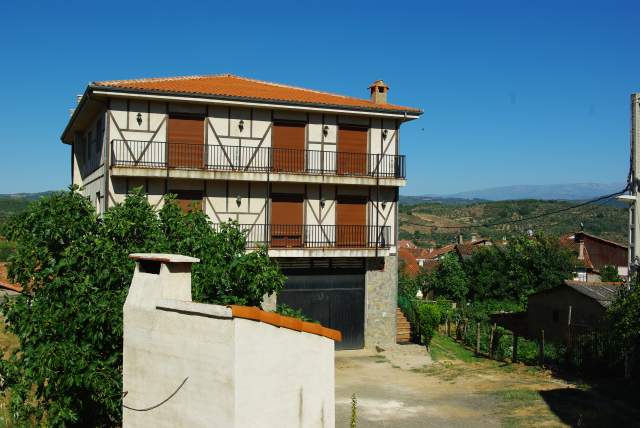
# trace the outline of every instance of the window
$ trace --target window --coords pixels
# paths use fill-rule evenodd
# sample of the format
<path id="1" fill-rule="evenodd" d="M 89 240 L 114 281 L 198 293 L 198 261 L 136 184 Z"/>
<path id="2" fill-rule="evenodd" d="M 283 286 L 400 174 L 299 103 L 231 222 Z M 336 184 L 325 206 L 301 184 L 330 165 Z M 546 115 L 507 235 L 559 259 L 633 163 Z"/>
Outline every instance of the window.
<path id="1" fill-rule="evenodd" d="M 559 321 L 559 310 L 553 310 L 552 313 L 552 318 L 554 323 L 558 323 Z"/>
<path id="2" fill-rule="evenodd" d="M 99 154 L 101 150 L 103 142 L 105 130 L 103 118 L 99 118 L 97 122 L 96 129 L 96 145 L 95 143 L 96 156 L 97 154 L 99 159 Z"/>
<path id="3" fill-rule="evenodd" d="M 95 143 L 94 139 L 93 138 L 93 132 L 89 131 L 87 135 L 87 149 L 88 159 L 92 159 L 93 157 L 93 150 L 92 150 Z"/>

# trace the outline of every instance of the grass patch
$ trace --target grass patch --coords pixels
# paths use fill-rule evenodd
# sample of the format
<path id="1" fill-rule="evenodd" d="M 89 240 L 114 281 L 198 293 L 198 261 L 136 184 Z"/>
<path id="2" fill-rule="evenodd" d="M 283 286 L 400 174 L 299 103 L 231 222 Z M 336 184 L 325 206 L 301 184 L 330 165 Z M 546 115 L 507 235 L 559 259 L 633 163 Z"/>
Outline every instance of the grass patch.
<path id="1" fill-rule="evenodd" d="M 468 363 L 478 361 L 473 352 L 466 348 L 449 337 L 438 334 L 436 334 L 433 338 L 430 345 L 431 356 L 434 361 L 453 360 L 459 360 Z"/>
<path id="2" fill-rule="evenodd" d="M 540 396 L 537 391 L 526 389 L 508 389 L 506 390 L 493 391 L 491 394 L 502 400 L 507 401 L 511 401 L 523 403 L 526 402 L 530 402 L 540 400 Z"/>

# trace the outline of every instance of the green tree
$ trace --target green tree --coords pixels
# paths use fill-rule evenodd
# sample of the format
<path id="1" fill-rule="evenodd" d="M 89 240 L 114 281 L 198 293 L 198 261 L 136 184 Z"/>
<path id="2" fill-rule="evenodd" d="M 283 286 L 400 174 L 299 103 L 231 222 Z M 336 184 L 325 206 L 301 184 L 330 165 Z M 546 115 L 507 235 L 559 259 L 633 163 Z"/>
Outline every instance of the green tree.
<path id="1" fill-rule="evenodd" d="M 560 284 L 563 280 L 571 278 L 576 261 L 571 252 L 561 246 L 556 238 L 543 235 L 532 237 L 521 235 L 511 239 L 506 246 L 495 246 L 487 247 L 477 250 L 469 260 L 465 262 L 465 270 L 469 277 L 470 289 L 469 296 L 470 300 L 510 300 L 521 304 L 525 303 L 528 296 L 534 292 L 554 287 Z"/>
<path id="2" fill-rule="evenodd" d="M 438 267 L 433 274 L 427 274 L 427 281 L 426 292 L 433 291 L 436 296 L 446 298 L 458 302 L 462 302 L 466 300 L 469 288 L 469 283 L 467 275 L 462 266 L 457 255 L 450 252 L 443 257 Z"/>
<path id="3" fill-rule="evenodd" d="M 620 295 L 614 300 L 608 310 L 608 317 L 611 327 L 612 336 L 621 343 L 623 353 L 630 357 L 631 363 L 635 355 L 637 365 L 640 354 L 640 284 L 637 277 L 629 288 L 625 286 L 621 287 Z"/>
<path id="4" fill-rule="evenodd" d="M 601 281 L 608 282 L 623 282 L 622 278 L 618 275 L 618 271 L 616 266 L 611 265 L 607 265 L 600 268 L 600 273 Z"/>
<path id="5" fill-rule="evenodd" d="M 141 192 L 134 192 L 124 203 L 110 208 L 100 220 L 86 198 L 73 191 L 56 193 L 31 204 L 24 213 L 11 220 L 7 238 L 16 242 L 16 252 L 10 259 L 9 274 L 26 287 L 27 293 L 4 303 L 3 310 L 9 329 L 20 340 L 20 349 L 0 365 L 2 377 L 10 390 L 12 413 L 19 425 L 82 426 L 116 426 L 121 421 L 122 309 L 135 264 L 127 256 L 134 252 L 177 252 L 201 258 L 202 262 L 194 267 L 193 278 L 194 297 L 202 302 L 258 304 L 264 294 L 279 291 L 285 279 L 263 250 L 246 254 L 244 236 L 233 224 L 224 225 L 220 232 L 213 230 L 203 212 L 181 213 L 170 198 L 159 213 L 155 212 Z"/>

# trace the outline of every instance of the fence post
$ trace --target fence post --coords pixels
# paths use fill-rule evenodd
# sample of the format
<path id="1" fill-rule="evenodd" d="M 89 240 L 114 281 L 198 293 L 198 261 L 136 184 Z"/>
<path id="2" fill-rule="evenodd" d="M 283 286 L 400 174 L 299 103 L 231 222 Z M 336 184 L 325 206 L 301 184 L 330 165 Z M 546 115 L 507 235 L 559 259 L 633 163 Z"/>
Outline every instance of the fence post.
<path id="1" fill-rule="evenodd" d="M 475 349 L 476 353 L 476 357 L 480 355 L 480 336 L 481 338 L 480 331 L 480 322 L 477 322 L 476 327 L 476 345 Z"/>
<path id="2" fill-rule="evenodd" d="M 447 314 L 446 323 L 446 332 L 447 336 L 451 337 L 450 321 L 449 317 Z"/>
<path id="3" fill-rule="evenodd" d="M 542 368 L 544 365 L 544 343 L 545 339 L 544 335 L 544 331 L 542 328 L 541 331 L 539 346 L 539 364 Z"/>
<path id="4" fill-rule="evenodd" d="M 489 358 L 492 359 L 493 357 L 494 338 L 496 329 L 496 323 L 494 323 L 491 327 L 491 329 L 489 341 Z"/>
<path id="5" fill-rule="evenodd" d="M 517 334 L 513 333 L 512 352 L 512 363 L 517 363 L 517 354 L 518 338 Z"/>

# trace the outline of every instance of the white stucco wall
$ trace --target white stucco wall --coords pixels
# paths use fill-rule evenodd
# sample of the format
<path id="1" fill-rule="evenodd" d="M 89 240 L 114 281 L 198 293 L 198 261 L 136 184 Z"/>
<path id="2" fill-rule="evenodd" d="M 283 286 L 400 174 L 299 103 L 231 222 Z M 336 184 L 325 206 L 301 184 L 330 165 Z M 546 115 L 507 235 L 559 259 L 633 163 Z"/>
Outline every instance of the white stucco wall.
<path id="1" fill-rule="evenodd" d="M 232 317 L 231 309 L 221 306 L 190 302 L 190 272 L 186 263 L 164 262 L 159 274 L 143 273 L 137 267 L 124 307 L 123 366 L 123 388 L 124 392 L 123 427 L 265 427 L 334 427 L 334 342 L 326 337 L 292 330 L 256 321 Z M 169 397 L 186 378 L 184 384 L 173 397 L 158 407 L 148 411 L 130 410 L 152 407 Z M 183 256 L 160 255 L 178 260 Z"/>

